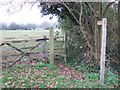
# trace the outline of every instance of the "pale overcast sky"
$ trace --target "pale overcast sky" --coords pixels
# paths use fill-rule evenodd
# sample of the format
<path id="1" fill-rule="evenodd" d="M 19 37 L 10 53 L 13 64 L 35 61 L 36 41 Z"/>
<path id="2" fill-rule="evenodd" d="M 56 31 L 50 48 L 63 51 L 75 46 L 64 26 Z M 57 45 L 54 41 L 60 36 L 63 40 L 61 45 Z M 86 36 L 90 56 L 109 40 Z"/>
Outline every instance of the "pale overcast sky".
<path id="1" fill-rule="evenodd" d="M 5 3 L 9 1 L 12 1 L 12 0 L 0 0 L 0 23 L 4 22 L 10 24 L 8 23 L 15 22 L 19 24 L 23 23 L 24 24 L 31 23 L 40 24 L 47 21 L 47 22 L 52 23 L 58 22 L 57 21 L 57 17 L 54 17 L 51 21 L 49 18 L 50 16 L 41 17 L 40 8 L 39 10 L 36 3 L 32 8 L 31 10 L 29 5 L 24 5 L 22 9 L 21 11 L 20 9 L 20 11 L 13 14 L 11 14 L 7 13 L 7 8 L 9 8 L 9 5 L 6 5 L 1 7 L 1 3 Z M 22 2 L 23 3 L 25 1 L 27 1 L 25 0 L 14 0 L 13 1 L 12 5 L 13 4 L 15 9 L 15 7 L 19 8 Z M 28 1 L 37 1 L 35 0 L 27 0 Z M 11 5 L 10 8 L 12 7 Z M 114 0 L 110 0 L 112 1 Z"/>
<path id="2" fill-rule="evenodd" d="M 2 6 L 0 9 L 0 23 L 4 22 L 8 24 L 12 22 L 15 22 L 19 24 L 23 23 L 24 24 L 31 23 L 40 24 L 47 21 L 48 22 L 53 23 L 57 22 L 57 17 L 55 17 L 51 20 L 48 18 L 51 16 L 47 16 L 41 17 L 42 14 L 40 12 L 40 8 L 39 10 L 36 3 L 32 8 L 31 10 L 29 5 L 27 5 L 23 6 L 22 10 L 20 10 L 20 11 L 13 14 L 7 13 L 7 9 L 5 9 L 9 7 L 7 6 Z M 17 5 L 19 4 L 18 1 L 23 1 L 25 0 L 17 0 L 17 2 L 14 3 Z M 0 0 L 0 3 L 7 1 L 10 1 L 8 0 Z"/>

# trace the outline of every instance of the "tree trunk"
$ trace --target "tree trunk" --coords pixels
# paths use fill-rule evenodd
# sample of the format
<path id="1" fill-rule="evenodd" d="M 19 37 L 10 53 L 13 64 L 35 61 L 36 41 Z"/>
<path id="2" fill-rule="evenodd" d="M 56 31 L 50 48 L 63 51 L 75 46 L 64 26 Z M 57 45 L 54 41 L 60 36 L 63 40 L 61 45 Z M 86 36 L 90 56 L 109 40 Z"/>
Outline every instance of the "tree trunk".
<path id="1" fill-rule="evenodd" d="M 99 9 L 100 11 L 99 4 L 101 3 L 97 2 L 95 3 L 94 3 L 93 7 L 96 14 L 95 16 L 94 14 L 95 18 L 95 58 L 97 63 L 99 60 L 99 58 L 100 54 L 99 56 L 100 52 L 99 54 L 100 49 L 99 46 L 100 42 L 99 41 L 100 37 L 99 34 L 100 36 L 99 32 L 97 22 L 99 19 L 98 19 L 100 14 L 98 13 L 100 13 Z"/>
<path id="2" fill-rule="evenodd" d="M 118 4 L 118 34 L 120 32 L 120 0 Z M 120 49 L 119 48 L 120 47 L 120 39 L 118 39 L 118 59 L 120 55 Z M 119 66 L 118 68 L 118 72 L 120 72 L 120 69 L 119 68 L 120 68 L 119 64 L 120 65 L 120 62 L 118 61 L 119 63 L 118 63 L 118 66 Z M 120 37 L 119 35 L 118 35 L 118 38 Z M 119 59 L 118 60 L 119 60 Z M 120 73 L 119 74 L 120 74 Z"/>
<path id="3" fill-rule="evenodd" d="M 98 60 L 98 43 L 99 37 L 98 39 L 99 35 L 98 33 L 100 33 L 98 31 L 97 20 L 96 18 L 95 20 L 95 59 Z"/>

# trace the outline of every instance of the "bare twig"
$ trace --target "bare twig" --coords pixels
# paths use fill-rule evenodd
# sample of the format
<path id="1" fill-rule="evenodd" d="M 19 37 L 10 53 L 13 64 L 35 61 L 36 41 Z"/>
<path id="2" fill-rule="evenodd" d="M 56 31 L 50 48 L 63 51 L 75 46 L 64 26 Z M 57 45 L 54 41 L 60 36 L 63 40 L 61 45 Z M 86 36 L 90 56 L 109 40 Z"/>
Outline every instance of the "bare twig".
<path id="1" fill-rule="evenodd" d="M 4 6 L 12 3 L 13 1 L 14 0 L 10 0 L 10 1 L 5 3 L 1 3 L 1 6 Z"/>
<path id="2" fill-rule="evenodd" d="M 87 2 L 86 3 L 89 7 L 93 13 L 94 15 L 95 17 L 96 15 L 96 13 L 91 5 Z"/>
<path id="3" fill-rule="evenodd" d="M 32 9 L 32 8 L 37 2 L 38 1 L 34 2 L 33 2 L 30 9 Z"/>
<path id="4" fill-rule="evenodd" d="M 70 10 L 74 12 L 76 12 L 79 16 L 79 12 L 77 10 L 73 9 Z"/>
<path id="5" fill-rule="evenodd" d="M 62 2 L 63 4 L 68 10 L 72 15 L 78 24 L 79 24 L 79 20 L 77 18 L 71 10 L 66 4 L 67 3 Z"/>
<path id="6" fill-rule="evenodd" d="M 21 4 L 18 10 L 14 10 L 12 13 L 11 11 L 8 7 L 7 11 L 8 13 L 13 14 L 20 11 L 20 9 L 21 11 L 24 4 Z M 16 8 L 15 7 L 15 9 L 16 9 Z"/>
<path id="7" fill-rule="evenodd" d="M 13 14 L 20 11 L 23 7 L 23 6 L 27 4 L 31 4 L 30 10 L 31 8 L 32 10 L 32 8 L 39 0 L 32 1 L 26 0 L 22 2 L 21 1 L 21 5 L 19 4 L 21 6 L 15 7 L 14 8 L 13 2 L 14 4 L 14 0 L 10 0 L 8 1 L 5 3 L 6 2 L 0 3 L 0 7 L 4 6 L 9 5 L 7 9 L 7 12 L 11 14 Z M 13 13 L 12 11 L 13 9 Z"/>
<path id="8" fill-rule="evenodd" d="M 103 13 L 103 17 L 107 11 L 107 10 L 111 4 L 115 3 L 116 0 L 114 1 L 109 3 L 106 7 Z"/>
<path id="9" fill-rule="evenodd" d="M 79 21 L 80 27 L 82 24 L 82 12 L 83 14 L 82 9 L 83 11 L 82 6 L 82 1 L 80 4 L 80 10 Z"/>

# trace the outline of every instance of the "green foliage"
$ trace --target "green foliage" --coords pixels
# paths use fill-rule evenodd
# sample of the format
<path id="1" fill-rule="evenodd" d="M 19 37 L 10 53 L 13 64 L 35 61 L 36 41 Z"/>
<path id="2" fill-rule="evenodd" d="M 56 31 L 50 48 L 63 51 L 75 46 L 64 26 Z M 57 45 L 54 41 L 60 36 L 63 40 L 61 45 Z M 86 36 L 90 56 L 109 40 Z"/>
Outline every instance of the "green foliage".
<path id="1" fill-rule="evenodd" d="M 78 63 L 76 64 L 83 62 L 81 61 L 85 60 L 84 53 L 84 40 L 82 34 L 80 32 L 79 27 L 74 27 L 74 29 L 72 29 L 68 32 L 67 33 L 67 37 L 66 35 L 67 39 L 66 42 L 67 42 L 66 44 L 67 48 L 66 46 L 67 53 L 67 57 L 68 55 L 67 60 L 69 63 L 70 61 L 73 62 Z"/>
<path id="2" fill-rule="evenodd" d="M 15 82 L 15 86 L 16 85 L 19 83 L 17 79 Z"/>
<path id="3" fill-rule="evenodd" d="M 46 88 L 46 85 L 43 83 L 41 83 L 39 84 L 40 88 Z"/>
<path id="4" fill-rule="evenodd" d="M 56 88 L 61 88 L 63 86 L 64 87 L 68 87 L 68 82 L 64 82 L 66 81 L 64 77 L 59 76 L 55 78 L 57 79 L 55 80 L 59 83 L 56 85 Z"/>
<path id="5" fill-rule="evenodd" d="M 54 70 L 57 69 L 57 66 L 56 66 L 52 64 L 47 64 L 47 67 Z"/>
<path id="6" fill-rule="evenodd" d="M 88 65 L 83 64 L 75 67 L 82 72 L 84 72 L 88 70 Z"/>
<path id="7" fill-rule="evenodd" d="M 94 81 L 90 81 L 89 79 L 85 79 L 82 83 L 82 88 L 101 88 L 100 84 L 97 80 L 96 82 Z"/>
<path id="8" fill-rule="evenodd" d="M 55 2 L 51 3 L 40 3 L 40 7 L 41 5 L 42 7 L 41 13 L 44 15 L 49 15 L 50 14 L 58 16 L 60 19 L 64 19 L 67 18 L 71 19 L 71 22 L 72 20 L 75 24 L 76 22 L 76 21 L 69 11 L 63 4 L 59 3 L 53 3 Z M 74 10 L 79 11 L 80 6 L 79 3 L 72 2 L 68 2 L 70 3 L 67 3 L 70 8 L 74 8 Z M 74 11 L 75 16 L 78 18 L 78 13 Z M 75 8 L 74 6 L 75 4 Z"/>
<path id="9" fill-rule="evenodd" d="M 57 78 L 56 76 L 56 80 L 59 84 L 60 83 L 62 82 L 62 78 L 58 76 Z"/>
<path id="10" fill-rule="evenodd" d="M 83 64 L 81 63 L 80 65 L 76 66 L 76 70 L 77 69 L 82 72 L 98 72 L 98 69 L 96 67 L 92 66 L 91 66 L 88 64 Z"/>
<path id="11" fill-rule="evenodd" d="M 46 64 L 42 62 L 40 62 L 36 64 L 36 68 L 37 70 L 41 70 L 41 67 L 46 66 Z"/>
<path id="12" fill-rule="evenodd" d="M 84 76 L 85 80 L 84 81 L 84 85 L 89 87 L 93 86 L 91 87 L 100 87 L 100 85 L 99 81 L 100 75 L 97 73 L 85 73 Z M 106 70 L 105 79 L 105 87 L 110 87 L 114 85 L 116 85 L 117 87 L 118 83 L 118 79 L 117 81 L 118 76 L 114 73 L 112 73 L 109 69 L 107 72 Z M 96 81 L 96 85 L 95 83 Z"/>
<path id="13" fill-rule="evenodd" d="M 90 80 L 95 81 L 99 80 L 99 74 L 95 73 L 86 73 L 84 78 Z"/>
<path id="14" fill-rule="evenodd" d="M 53 69 L 57 69 L 57 66 L 49 64 L 46 64 L 42 62 L 40 62 L 36 64 L 36 68 L 37 70 L 41 70 L 42 69 L 40 68 L 45 66 L 49 68 L 55 70 Z"/>
<path id="15" fill-rule="evenodd" d="M 5 83 L 9 80 L 7 75 L 5 75 L 2 80 L 3 83 Z"/>
<path id="16" fill-rule="evenodd" d="M 108 69 L 105 75 L 105 79 L 106 77 L 105 82 L 105 83 L 110 85 L 115 84 L 113 85 L 118 84 L 117 77 L 118 79 L 118 74 L 116 74 L 109 70 Z"/>
<path id="17" fill-rule="evenodd" d="M 69 31 L 70 31 L 71 27 L 72 29 L 75 24 L 68 18 L 65 19 L 61 19 L 61 21 L 60 25 L 62 29 L 64 32 Z"/>
<path id="18" fill-rule="evenodd" d="M 22 69 L 23 67 L 23 65 L 21 64 L 19 65 L 17 65 L 16 68 Z"/>
<path id="19" fill-rule="evenodd" d="M 25 82 L 25 88 L 30 88 L 29 82 L 26 78 L 24 84 Z"/>
<path id="20" fill-rule="evenodd" d="M 77 79 L 73 77 L 75 76 L 70 74 L 66 76 L 64 74 L 62 75 L 60 74 L 58 66 L 56 66 L 48 64 L 40 63 L 40 62 L 36 64 L 36 67 L 38 66 L 41 67 L 39 71 L 37 68 L 32 68 L 31 67 L 32 74 L 28 74 L 30 67 L 23 68 L 13 67 L 13 69 L 10 69 L 3 71 L 3 76 L 2 81 L 3 87 L 9 88 L 12 87 L 22 87 L 27 88 L 34 87 L 45 88 L 47 87 L 46 83 L 49 83 L 50 86 L 52 83 L 56 83 L 51 87 L 58 88 L 62 88 L 60 87 L 66 88 L 70 87 L 77 88 L 101 88 L 99 81 L 99 77 L 100 77 L 99 73 L 93 72 L 88 72 L 87 70 L 91 68 L 93 68 L 86 64 L 87 65 L 82 64 L 81 66 L 75 66 L 77 67 L 72 66 L 73 69 L 78 68 L 74 71 L 77 72 L 83 71 L 83 75 L 82 79 Z M 105 88 L 113 88 L 113 87 L 118 85 L 118 75 L 115 73 L 109 70 L 108 69 L 105 73 Z M 71 67 L 71 64 L 67 64 L 66 68 L 67 67 Z M 65 71 L 67 70 L 63 68 L 62 70 Z M 46 67 L 47 68 L 42 68 L 42 67 Z M 19 71 L 19 72 L 16 71 L 20 70 Z"/>
<path id="21" fill-rule="evenodd" d="M 36 79 L 39 79 L 41 75 L 39 74 L 37 74 L 36 77 Z"/>
<path id="22" fill-rule="evenodd" d="M 35 65 L 41 67 L 46 66 L 46 64 L 42 62 L 40 62 Z"/>
<path id="23" fill-rule="evenodd" d="M 36 86 L 37 84 L 37 82 L 35 80 L 33 83 L 32 81 L 32 86 Z"/>

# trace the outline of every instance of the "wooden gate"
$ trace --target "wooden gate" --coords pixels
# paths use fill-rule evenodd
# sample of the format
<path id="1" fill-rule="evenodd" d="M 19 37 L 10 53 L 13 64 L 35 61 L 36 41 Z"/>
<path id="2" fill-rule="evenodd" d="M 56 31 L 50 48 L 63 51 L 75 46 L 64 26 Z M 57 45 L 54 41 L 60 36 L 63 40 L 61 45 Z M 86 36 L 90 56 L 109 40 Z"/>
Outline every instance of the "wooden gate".
<path id="1" fill-rule="evenodd" d="M 45 35 L 44 37 L 39 39 L 21 40 L 15 40 L 5 41 L 0 43 L 0 47 L 2 58 L 2 65 L 5 66 L 3 65 L 7 66 L 11 66 L 20 61 L 29 60 L 35 60 L 40 61 L 40 60 L 44 61 L 45 60 L 49 61 L 50 60 L 50 64 L 54 64 L 54 59 L 55 61 L 56 57 L 64 57 L 65 62 L 66 60 L 66 56 L 67 58 L 66 54 L 65 39 L 65 35 L 56 37 L 56 34 L 54 37 L 54 32 L 53 28 L 50 28 L 50 33 L 49 33 L 50 35 L 48 39 Z M 48 43 L 47 39 L 48 41 L 49 39 L 49 44 L 46 43 Z M 48 59 L 49 56 L 49 60 Z"/>
<path id="2" fill-rule="evenodd" d="M 47 40 L 50 39 L 45 37 L 47 36 L 42 37 L 44 38 L 29 40 L 17 40 L 5 41 L 0 44 L 0 48 L 2 55 L 1 53 L 2 57 L 2 66 L 6 65 L 7 66 L 11 66 L 15 64 L 16 62 L 28 60 L 28 59 L 31 60 L 36 60 L 38 61 L 48 59 L 48 51 Z M 28 57 L 27 58 L 27 59 L 24 58 Z"/>

